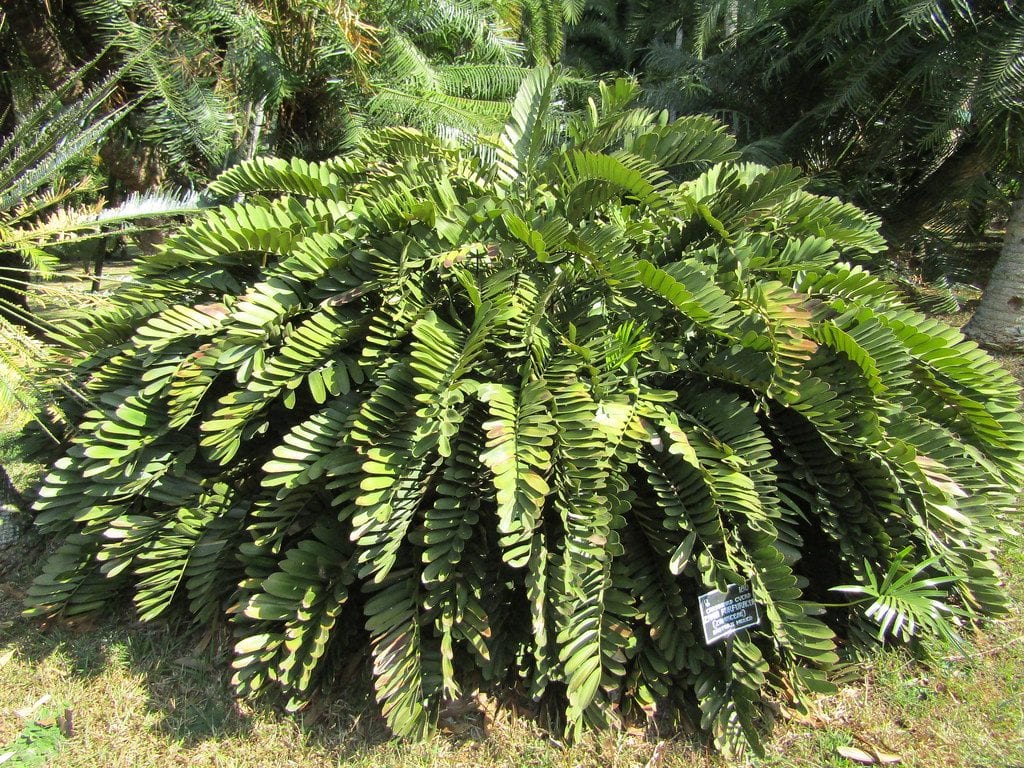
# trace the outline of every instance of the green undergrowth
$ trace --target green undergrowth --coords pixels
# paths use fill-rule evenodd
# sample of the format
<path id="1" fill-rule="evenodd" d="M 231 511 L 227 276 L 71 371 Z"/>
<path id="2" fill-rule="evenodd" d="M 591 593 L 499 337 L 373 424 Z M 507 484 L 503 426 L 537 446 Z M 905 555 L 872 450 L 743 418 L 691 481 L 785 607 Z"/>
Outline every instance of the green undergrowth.
<path id="1" fill-rule="evenodd" d="M 70 710 L 60 705 L 53 705 L 43 708 L 32 708 L 28 711 L 22 710 L 19 714 L 26 722 L 21 732 L 15 739 L 5 746 L 0 747 L 0 763 L 11 768 L 29 768 L 33 766 L 45 766 L 56 756 L 66 739 L 71 736 L 71 721 L 67 719 Z"/>

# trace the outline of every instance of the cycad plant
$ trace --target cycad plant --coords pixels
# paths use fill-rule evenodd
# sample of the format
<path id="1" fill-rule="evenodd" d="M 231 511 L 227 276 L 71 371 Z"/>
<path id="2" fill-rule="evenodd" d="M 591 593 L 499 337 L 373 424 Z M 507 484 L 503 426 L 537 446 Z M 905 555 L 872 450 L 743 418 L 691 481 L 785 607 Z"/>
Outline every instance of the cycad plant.
<path id="1" fill-rule="evenodd" d="M 300 709 L 340 658 L 368 652 L 378 703 L 396 735 L 423 736 L 443 700 L 480 687 L 508 689 L 556 707 L 569 731 L 673 711 L 686 713 L 728 751 L 757 743 L 760 700 L 825 690 L 839 632 L 852 650 L 1003 608 L 994 554 L 1022 475 L 1018 390 L 1009 375 L 956 332 L 903 307 L 891 288 L 851 262 L 882 247 L 876 221 L 848 204 L 806 193 L 797 170 L 736 163 L 731 136 L 711 117 L 680 118 L 629 107 L 636 89 L 625 80 L 602 88 L 599 103 L 558 131 L 544 118 L 554 98 L 553 73 L 539 69 L 521 87 L 503 133 L 470 148 L 401 128 L 375 132 L 351 155 L 320 163 L 257 159 L 221 175 L 212 190 L 231 202 L 170 236 L 107 310 L 69 325 L 62 341 L 91 400 L 77 436 L 39 491 L 37 523 L 50 535 L 68 535 L 30 590 L 31 615 L 71 617 L 104 609 L 117 593 L 130 593 L 141 619 L 177 615 L 205 627 L 227 619 L 235 634 L 234 685 L 241 695 L 271 694 Z M 762 621 L 721 644 L 705 644 L 697 609 L 700 594 L 749 583 Z M 823 616 L 833 586 L 871 596 Z"/>
<path id="2" fill-rule="evenodd" d="M 76 227 L 62 227 L 64 223 L 80 224 L 81 217 L 73 217 L 66 204 L 98 191 L 94 179 L 74 166 L 124 115 L 125 107 L 100 115 L 117 79 L 112 77 L 73 99 L 69 98 L 70 90 L 88 70 L 84 70 L 56 91 L 46 95 L 22 114 L 15 113 L 15 126 L 9 134 L 0 136 L 0 320 L 28 325 L 24 290 L 28 267 L 43 271 L 55 261 L 44 249 L 45 244 L 54 242 L 62 232 L 69 234 Z"/>

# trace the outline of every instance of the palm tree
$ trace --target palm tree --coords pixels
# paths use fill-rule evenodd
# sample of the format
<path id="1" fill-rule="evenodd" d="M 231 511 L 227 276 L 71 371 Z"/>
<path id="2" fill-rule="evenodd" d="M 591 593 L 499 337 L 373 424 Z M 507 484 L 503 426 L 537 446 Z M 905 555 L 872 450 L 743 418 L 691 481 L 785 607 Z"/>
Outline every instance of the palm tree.
<path id="1" fill-rule="evenodd" d="M 133 104 L 109 111 L 108 105 L 121 73 L 116 73 L 63 104 L 69 92 L 79 87 L 89 71 L 86 67 L 24 113 L 13 111 L 14 129 L 0 140 L 0 367 L 0 401 L 6 405 L 13 402 L 37 414 L 30 400 L 37 400 L 45 388 L 36 387 L 35 396 L 26 399 L 21 386 L 31 380 L 29 373 L 44 361 L 53 363 L 44 341 L 54 330 L 53 324 L 32 312 L 28 302 L 30 283 L 38 276 L 46 276 L 57 261 L 49 249 L 117 235 L 136 234 L 150 229 L 156 221 L 197 210 L 198 196 L 161 190 L 129 196 L 116 207 L 105 207 L 100 185 L 82 162 L 83 155 L 93 151 L 129 112 Z M 65 386 L 56 368 L 49 368 L 45 380 L 59 387 Z"/>
<path id="2" fill-rule="evenodd" d="M 797 60 L 816 49 L 826 80 L 832 85 L 829 97 L 793 126 L 787 139 L 816 149 L 825 160 L 819 168 L 862 203 L 882 212 L 889 241 L 904 250 L 972 255 L 985 236 L 985 218 L 996 216 L 1016 197 L 1015 213 L 1010 217 L 999 264 L 993 272 L 977 318 L 968 325 L 965 332 L 985 344 L 1022 346 L 1020 296 L 1024 295 L 1024 267 L 1021 263 L 1020 175 L 1024 172 L 1024 13 L 1010 3 L 993 1 L 972 3 L 904 2 L 883 6 L 870 3 L 834 2 L 810 24 L 794 50 Z"/>
<path id="3" fill-rule="evenodd" d="M 124 91 L 142 102 L 122 128 L 120 151 L 109 151 L 108 163 L 121 169 L 133 152 L 154 152 L 163 171 L 179 181 L 206 179 L 241 159 L 265 153 L 300 154 L 308 158 L 328 157 L 351 145 L 366 127 L 409 123 L 430 130 L 498 129 L 507 117 L 508 102 L 522 78 L 525 64 L 554 59 L 560 54 L 562 5 L 554 2 L 486 2 L 475 0 L 370 0 L 362 3 L 333 0 L 189 0 L 185 2 L 98 0 L 70 0 L 62 6 L 22 13 L 16 33 L 24 40 L 41 41 L 36 51 L 20 53 L 44 80 L 65 74 L 81 53 L 113 48 L 104 61 L 131 60 Z M 125 189 L 138 189 L 152 180 L 142 179 Z"/>
<path id="4" fill-rule="evenodd" d="M 132 198 L 128 205 L 104 211 L 100 187 L 89 164 L 82 165 L 83 155 L 94 150 L 131 110 L 131 103 L 111 110 L 108 105 L 122 72 L 114 73 L 65 104 L 69 93 L 80 88 L 89 71 L 89 66 L 73 73 L 70 79 L 39 99 L 25 113 L 15 107 L 7 117 L 15 123 L 11 132 L 0 138 L 0 319 L 28 326 L 33 324 L 26 316 L 26 268 L 44 273 L 55 261 L 45 248 L 59 243 L 64 244 L 107 235 L 113 229 L 124 232 L 136 227 L 143 217 L 194 210 L 194 198 L 161 194 Z"/>

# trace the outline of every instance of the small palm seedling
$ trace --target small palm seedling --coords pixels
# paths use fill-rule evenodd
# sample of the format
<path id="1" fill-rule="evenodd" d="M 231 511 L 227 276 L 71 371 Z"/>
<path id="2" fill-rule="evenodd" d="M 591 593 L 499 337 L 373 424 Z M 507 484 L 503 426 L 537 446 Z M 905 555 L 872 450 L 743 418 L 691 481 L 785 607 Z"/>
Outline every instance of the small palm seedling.
<path id="1" fill-rule="evenodd" d="M 907 642 L 922 631 L 931 636 L 944 638 L 958 644 L 959 640 L 950 620 L 964 612 L 946 602 L 948 594 L 942 587 L 956 580 L 955 576 L 920 578 L 928 569 L 939 564 L 939 558 L 930 558 L 910 567 L 905 565 L 904 560 L 913 553 L 912 547 L 907 547 L 892 558 L 888 571 L 880 581 L 867 561 L 864 565 L 865 583 L 833 587 L 833 591 L 865 596 L 857 602 L 870 602 L 863 616 L 878 625 L 877 639 L 882 642 L 888 637 Z"/>
<path id="2" fill-rule="evenodd" d="M 872 618 L 851 605 L 823 621 L 820 600 L 837 584 L 871 585 L 872 574 L 917 561 L 954 578 L 933 583 L 968 619 L 1003 607 L 994 555 L 1022 473 L 1018 390 L 1007 373 L 953 330 L 902 306 L 894 289 L 848 261 L 883 248 L 875 220 L 848 204 L 806 193 L 796 169 L 735 163 L 734 140 L 710 117 L 678 119 L 630 107 L 636 89 L 624 80 L 601 88 L 600 102 L 562 127 L 544 118 L 554 100 L 553 74 L 539 69 L 524 82 L 502 135 L 471 149 L 405 129 L 379 131 L 348 156 L 321 163 L 258 159 L 229 170 L 212 189 L 232 201 L 173 234 L 104 311 L 68 325 L 62 340 L 91 403 L 65 456 L 55 463 L 35 502 L 41 528 L 67 537 L 30 590 L 31 614 L 73 616 L 102 609 L 118 591 L 129 592 L 142 619 L 177 613 L 205 626 L 227 617 L 235 633 L 234 683 L 240 695 L 280 694 L 291 709 L 303 706 L 336 660 L 368 651 L 380 709 L 397 735 L 427 734 L 442 700 L 478 686 L 503 687 L 559 707 L 569 731 L 677 709 L 691 714 L 725 751 L 757 743 L 760 699 L 829 690 L 825 669 L 837 660 L 835 632 L 873 643 Z M 723 644 L 705 644 L 696 606 L 702 593 L 749 584 L 762 621 Z"/>

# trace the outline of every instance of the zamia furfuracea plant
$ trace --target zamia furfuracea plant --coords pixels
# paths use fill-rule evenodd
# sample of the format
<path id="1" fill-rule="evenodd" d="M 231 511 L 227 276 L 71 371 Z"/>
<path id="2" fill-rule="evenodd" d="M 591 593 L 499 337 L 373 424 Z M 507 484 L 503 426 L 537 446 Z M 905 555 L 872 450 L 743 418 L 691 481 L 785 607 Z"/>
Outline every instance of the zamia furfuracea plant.
<path id="1" fill-rule="evenodd" d="M 955 330 L 902 306 L 895 290 L 854 263 L 884 247 L 876 219 L 840 201 L 807 193 L 797 169 L 740 163 L 731 136 L 711 117 L 667 117 L 630 106 L 637 93 L 627 80 L 604 86 L 585 112 L 562 123 L 550 120 L 556 77 L 542 68 L 525 79 L 503 133 L 466 146 L 401 128 L 376 132 L 349 155 L 321 163 L 258 158 L 225 172 L 211 187 L 228 202 L 173 233 L 104 310 L 67 324 L 60 340 L 89 399 L 77 433 L 40 488 L 36 522 L 49 535 L 67 534 L 30 590 L 30 614 L 71 617 L 103 609 L 119 592 L 129 593 L 142 620 L 177 614 L 205 627 L 226 620 L 234 633 L 233 683 L 240 695 L 274 694 L 299 709 L 342 661 L 367 652 L 379 708 L 396 735 L 423 737 L 445 700 L 482 688 L 528 697 L 561 711 L 568 732 L 681 712 L 733 753 L 758 739 L 760 703 L 766 696 L 793 701 L 830 687 L 825 671 L 838 660 L 837 637 L 850 650 L 1002 609 L 996 554 L 1022 475 L 1018 389 L 1009 375 Z M 749 584 L 761 621 L 724 642 L 705 642 L 697 598 Z M 893 598 L 866 612 L 864 599 L 825 611 L 834 587 L 862 584 L 878 599 L 909 584 L 928 600 Z M 897 622 L 891 613 L 917 606 L 938 615 Z"/>

